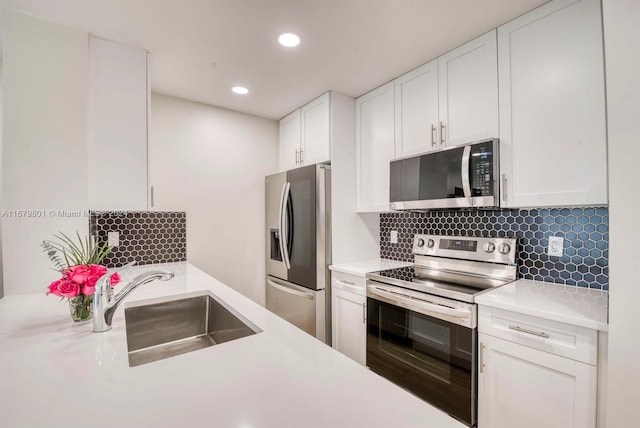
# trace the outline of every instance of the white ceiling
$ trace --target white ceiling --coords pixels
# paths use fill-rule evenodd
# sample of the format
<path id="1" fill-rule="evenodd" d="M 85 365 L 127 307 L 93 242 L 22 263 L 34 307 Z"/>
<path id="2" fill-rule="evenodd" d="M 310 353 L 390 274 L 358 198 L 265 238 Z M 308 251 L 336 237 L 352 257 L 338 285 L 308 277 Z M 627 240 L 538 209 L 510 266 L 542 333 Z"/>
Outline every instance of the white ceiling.
<path id="1" fill-rule="evenodd" d="M 269 118 L 278 119 L 324 92 L 332 90 L 356 97 L 443 53 L 544 3 L 549 0 L 0 0 L 2 7 L 70 26 L 110 40 L 145 49 L 150 53 L 151 90 L 161 93 Z M 276 38 L 282 32 L 296 32 L 303 40 L 298 48 L 286 49 L 277 44 Z M 230 91 L 231 85 L 245 85 L 252 91 L 248 96 L 237 96 Z"/>

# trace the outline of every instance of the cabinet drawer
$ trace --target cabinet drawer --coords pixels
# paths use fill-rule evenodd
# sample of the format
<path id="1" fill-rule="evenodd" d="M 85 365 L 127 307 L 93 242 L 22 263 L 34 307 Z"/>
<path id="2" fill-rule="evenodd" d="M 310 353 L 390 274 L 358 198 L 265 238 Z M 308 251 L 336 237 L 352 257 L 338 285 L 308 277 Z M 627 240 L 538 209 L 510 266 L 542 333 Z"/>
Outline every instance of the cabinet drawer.
<path id="1" fill-rule="evenodd" d="M 366 278 L 334 271 L 332 273 L 332 281 L 331 279 L 332 288 L 336 288 L 345 290 L 362 296 L 366 295 Z"/>
<path id="2" fill-rule="evenodd" d="M 554 354 L 593 365 L 597 365 L 597 331 L 590 329 L 504 310 L 479 305 L 478 328 L 480 332 Z"/>

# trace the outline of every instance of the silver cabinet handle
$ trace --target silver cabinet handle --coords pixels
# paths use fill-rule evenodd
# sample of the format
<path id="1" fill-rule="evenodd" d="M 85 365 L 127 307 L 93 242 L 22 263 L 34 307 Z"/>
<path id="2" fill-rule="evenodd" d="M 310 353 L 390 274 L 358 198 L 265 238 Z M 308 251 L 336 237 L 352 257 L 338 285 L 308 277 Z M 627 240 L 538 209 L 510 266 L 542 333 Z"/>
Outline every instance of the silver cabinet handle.
<path id="1" fill-rule="evenodd" d="M 355 282 L 343 280 L 337 280 L 336 282 L 343 285 L 355 286 L 356 285 Z"/>
<path id="2" fill-rule="evenodd" d="M 520 332 L 540 337 L 547 339 L 551 336 L 543 332 L 538 332 L 526 329 L 519 326 L 509 326 L 509 329 Z"/>
<path id="3" fill-rule="evenodd" d="M 300 153 L 299 149 L 296 149 L 296 165 L 299 165 L 300 161 Z"/>
<path id="4" fill-rule="evenodd" d="M 442 122 L 440 122 L 440 142 L 443 146 L 445 143 L 445 132 L 446 124 L 445 124 Z"/>
<path id="5" fill-rule="evenodd" d="M 503 173 L 502 176 L 502 184 L 503 196 L 503 200 L 506 201 L 507 199 L 507 178 L 506 174 Z"/>
<path id="6" fill-rule="evenodd" d="M 480 344 L 479 363 L 479 369 L 480 373 L 483 373 L 484 369 L 484 351 L 485 347 L 484 343 L 481 342 Z"/>
<path id="7" fill-rule="evenodd" d="M 303 149 L 301 149 L 299 150 L 300 154 L 300 163 L 302 166 L 303 162 L 303 153 L 304 153 Z"/>
<path id="8" fill-rule="evenodd" d="M 366 324 L 366 306 L 364 302 L 362 303 L 363 313 L 362 311 L 363 315 L 363 324 Z"/>
<path id="9" fill-rule="evenodd" d="M 154 207 L 154 186 L 150 186 L 150 207 Z"/>
<path id="10" fill-rule="evenodd" d="M 267 282 L 268 284 L 277 289 L 286 293 L 301 297 L 303 297 L 310 300 L 313 300 L 314 296 L 313 294 L 299 291 L 279 284 L 273 281 L 268 279 Z"/>
<path id="11" fill-rule="evenodd" d="M 435 146 L 436 144 L 436 136 L 437 130 L 436 132 L 436 128 L 432 123 L 431 128 L 431 142 L 432 146 Z"/>

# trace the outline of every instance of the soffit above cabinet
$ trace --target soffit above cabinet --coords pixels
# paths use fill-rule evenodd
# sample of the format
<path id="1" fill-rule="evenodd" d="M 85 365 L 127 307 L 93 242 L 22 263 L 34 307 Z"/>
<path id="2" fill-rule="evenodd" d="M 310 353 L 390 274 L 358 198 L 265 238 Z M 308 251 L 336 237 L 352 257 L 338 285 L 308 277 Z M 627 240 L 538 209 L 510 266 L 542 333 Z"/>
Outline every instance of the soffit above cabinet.
<path id="1" fill-rule="evenodd" d="M 152 91 L 278 120 L 318 94 L 333 90 L 355 98 L 380 85 L 542 4 L 548 0 L 460 0 L 452 3 L 435 0 L 370 0 L 365 2 L 356 0 L 302 2 L 295 0 L 250 0 L 240 1 L 212 0 L 207 1 L 191 0 L 159 2 L 155 0 L 120 0 L 79 2 L 75 0 L 0 0 L 1 7 L 86 31 L 96 36 L 149 51 L 150 78 Z M 276 39 L 281 32 L 297 32 L 303 41 L 299 46 L 288 51 L 277 44 Z M 251 89 L 250 95 L 239 96 L 232 93 L 230 88 L 238 83 Z"/>

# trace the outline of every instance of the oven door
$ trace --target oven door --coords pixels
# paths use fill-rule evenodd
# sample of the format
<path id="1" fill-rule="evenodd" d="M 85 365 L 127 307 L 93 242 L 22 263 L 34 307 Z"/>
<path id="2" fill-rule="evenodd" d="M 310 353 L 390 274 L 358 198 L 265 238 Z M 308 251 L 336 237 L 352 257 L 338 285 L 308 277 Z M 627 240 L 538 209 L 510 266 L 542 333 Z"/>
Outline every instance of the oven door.
<path id="1" fill-rule="evenodd" d="M 411 392 L 469 426 L 476 426 L 476 399 L 477 395 L 476 376 L 476 367 L 477 333 L 476 329 L 460 325 L 393 304 L 368 297 L 367 338 L 366 363 L 371 370 Z"/>

